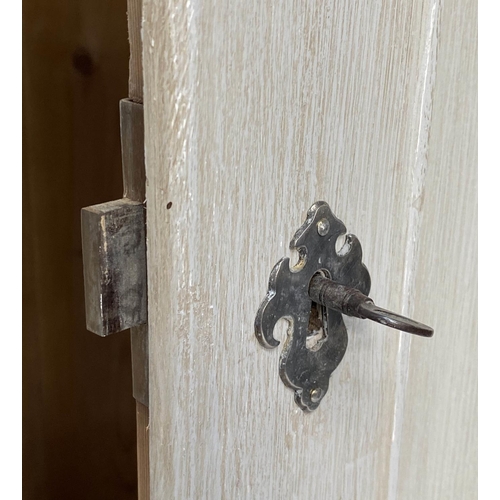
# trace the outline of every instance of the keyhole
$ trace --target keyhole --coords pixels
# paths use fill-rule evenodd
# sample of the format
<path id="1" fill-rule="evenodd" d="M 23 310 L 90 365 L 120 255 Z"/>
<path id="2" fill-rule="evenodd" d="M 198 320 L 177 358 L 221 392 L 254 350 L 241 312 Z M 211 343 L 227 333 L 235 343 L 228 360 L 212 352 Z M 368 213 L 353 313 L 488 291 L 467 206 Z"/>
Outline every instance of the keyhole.
<path id="1" fill-rule="evenodd" d="M 317 303 L 313 302 L 311 304 L 311 310 L 309 318 L 308 333 L 306 340 L 306 348 L 314 352 L 319 350 L 327 339 L 327 312 L 325 307 Z M 326 277 L 326 273 L 320 271 L 316 274 Z"/>
<path id="2" fill-rule="evenodd" d="M 317 351 L 320 349 L 326 338 L 326 331 L 324 327 L 323 320 L 323 306 L 313 302 L 311 306 L 311 310 L 309 320 L 308 331 L 308 335 L 306 339 L 306 348 L 312 351 Z"/>

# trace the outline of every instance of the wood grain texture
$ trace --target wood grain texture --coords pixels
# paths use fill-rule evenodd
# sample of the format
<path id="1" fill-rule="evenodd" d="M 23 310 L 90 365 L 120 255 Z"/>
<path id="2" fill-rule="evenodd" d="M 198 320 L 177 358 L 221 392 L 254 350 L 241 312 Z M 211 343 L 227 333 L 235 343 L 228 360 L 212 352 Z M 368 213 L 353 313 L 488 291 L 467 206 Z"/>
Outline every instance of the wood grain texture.
<path id="1" fill-rule="evenodd" d="M 470 0 L 461 0 L 457 2 L 445 2 L 443 6 L 428 153 L 428 163 L 422 195 L 416 205 L 420 210 L 422 218 L 413 302 L 415 316 L 426 316 L 435 328 L 435 337 L 430 345 L 412 339 L 404 407 L 397 498 L 412 499 L 477 499 L 477 203 L 477 4 Z"/>
<path id="2" fill-rule="evenodd" d="M 135 201 L 145 203 L 145 174 L 144 151 L 144 118 L 143 105 L 133 101 L 132 99 L 122 99 L 120 102 L 120 122 L 122 153 L 123 186 L 124 188 L 123 197 Z"/>
<path id="3" fill-rule="evenodd" d="M 123 185 L 124 189 L 123 198 L 139 202 L 145 208 L 145 181 L 143 105 L 130 99 L 121 99 L 120 104 L 120 120 L 122 155 Z M 147 407 L 149 398 L 149 379 L 147 310 L 146 306 L 142 324 L 131 328 L 131 344 L 134 398 Z M 146 212 L 144 211 L 143 229 L 137 232 L 141 232 L 145 243 Z M 146 262 L 144 259 L 144 278 L 147 279 L 146 268 Z M 145 301 L 147 301 L 147 288 L 144 294 Z M 137 48 L 131 47 L 131 52 L 137 51 Z M 137 464 L 140 469 L 141 464 Z"/>
<path id="4" fill-rule="evenodd" d="M 131 340 L 134 392 L 136 403 L 137 460 L 138 500 L 150 500 L 149 423 L 149 339 L 148 324 L 135 328 L 131 328 Z M 144 115 L 142 107 L 131 106 L 123 101 L 120 106 L 125 119 L 125 113 L 130 114 L 130 120 L 122 120 L 122 141 L 127 135 L 129 142 L 127 146 L 122 142 L 124 159 L 126 153 L 128 160 L 123 163 L 124 186 L 124 196 L 145 203 L 145 188 L 146 182 L 144 158 Z M 129 99 L 138 103 L 143 103 L 143 88 L 142 39 L 141 35 L 142 23 L 142 0 L 127 0 L 127 10 L 130 51 L 129 70 Z M 131 126 L 129 130 L 124 130 L 127 125 Z"/>
<path id="5" fill-rule="evenodd" d="M 137 433 L 137 448 L 138 480 L 138 500 L 150 500 L 150 473 L 149 450 L 149 408 L 137 400 L 136 405 Z"/>
<path id="6" fill-rule="evenodd" d="M 147 291 L 145 229 L 145 209 L 142 203 L 125 198 L 84 208 L 81 213 L 83 265 L 85 292 L 86 321 L 87 329 L 103 337 L 147 322 Z"/>
<path id="7" fill-rule="evenodd" d="M 288 243 L 312 203 L 323 198 L 361 241 L 372 278 L 372 298 L 384 308 L 406 311 L 418 285 L 413 273 L 420 248 L 412 243 L 425 225 L 413 209 L 422 189 L 426 163 L 441 5 L 433 1 L 396 2 L 287 2 L 225 1 L 197 3 L 145 0 L 143 14 L 143 49 L 148 228 L 148 275 L 150 338 L 150 382 L 151 484 L 152 498 L 345 498 L 389 498 L 398 486 L 400 443 L 404 442 L 401 405 L 406 389 L 410 344 L 405 338 L 376 324 L 346 318 L 350 344 L 344 360 L 331 377 L 329 392 L 316 412 L 307 415 L 298 409 L 278 376 L 279 348 L 270 352 L 260 348 L 253 334 L 254 316 L 265 293 L 270 269 L 287 252 Z M 415 319 L 431 323 L 432 312 L 421 307 Z"/>
<path id="8" fill-rule="evenodd" d="M 129 35 L 130 50 L 129 69 L 129 98 L 137 102 L 142 102 L 143 96 L 143 78 L 142 55 L 141 24 L 142 18 L 142 0 L 127 0 L 128 31 Z"/>
<path id="9" fill-rule="evenodd" d="M 80 228 L 80 208 L 120 197 L 122 189 L 118 101 L 127 93 L 128 53 L 125 0 L 99 1 L 29 0 L 23 3 L 23 498 L 30 500 L 137 498 L 136 470 L 135 405 L 132 395 L 129 339 L 127 335 L 103 339 L 86 331 Z"/>

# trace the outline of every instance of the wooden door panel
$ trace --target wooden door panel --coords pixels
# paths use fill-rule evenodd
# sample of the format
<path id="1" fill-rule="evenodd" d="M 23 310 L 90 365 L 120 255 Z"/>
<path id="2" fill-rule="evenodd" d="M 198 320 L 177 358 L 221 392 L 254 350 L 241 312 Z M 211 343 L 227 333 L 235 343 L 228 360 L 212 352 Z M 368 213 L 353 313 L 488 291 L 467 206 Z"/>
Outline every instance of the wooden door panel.
<path id="1" fill-rule="evenodd" d="M 403 412 L 398 406 L 405 394 L 410 343 L 396 332 L 358 320 L 346 319 L 350 343 L 344 360 L 331 377 L 329 392 L 316 412 L 304 415 L 278 377 L 279 348 L 270 352 L 260 348 L 253 334 L 254 316 L 267 289 L 268 274 L 277 260 L 288 253 L 288 243 L 314 201 L 324 199 L 362 242 L 365 262 L 372 276 L 372 295 L 375 302 L 397 311 L 409 309 L 408 297 L 417 294 L 417 282 L 406 275 L 417 263 L 419 247 L 411 239 L 428 229 L 415 218 L 414 196 L 423 188 L 425 170 L 439 23 L 434 2 L 290 2 L 222 1 L 196 4 L 173 1 L 145 0 L 143 14 L 144 95 L 148 222 L 148 279 L 149 283 L 151 487 L 153 498 L 386 498 L 397 489 Z M 417 338 L 412 344 L 425 353 L 432 341 Z M 415 317 L 424 321 L 434 316 L 423 306 Z M 278 337 L 284 339 L 284 324 Z"/>

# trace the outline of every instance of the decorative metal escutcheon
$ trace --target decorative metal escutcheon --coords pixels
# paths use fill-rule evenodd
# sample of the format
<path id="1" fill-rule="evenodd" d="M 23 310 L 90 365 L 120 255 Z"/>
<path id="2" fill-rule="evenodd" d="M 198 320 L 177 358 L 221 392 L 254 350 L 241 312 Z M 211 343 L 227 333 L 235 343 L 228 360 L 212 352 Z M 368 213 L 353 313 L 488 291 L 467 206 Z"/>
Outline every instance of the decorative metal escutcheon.
<path id="1" fill-rule="evenodd" d="M 279 344 L 272 333 L 276 324 L 282 317 L 289 321 L 288 334 L 282 350 L 279 373 L 284 384 L 295 391 L 295 401 L 304 412 L 316 410 L 328 390 L 330 377 L 341 361 L 347 349 L 348 337 L 342 314 L 373 320 L 388 326 L 429 338 L 434 333 L 430 327 L 378 307 L 367 296 L 370 290 L 370 276 L 362 261 L 362 250 L 359 240 L 352 234 L 347 235 L 343 247 L 337 252 L 336 247 L 337 239 L 347 231 L 342 221 L 335 217 L 326 202 L 318 201 L 308 211 L 306 220 L 294 236 L 289 247 L 298 251 L 299 257 L 298 263 L 291 268 L 289 257 L 282 258 L 275 266 L 270 275 L 267 294 L 258 311 L 255 321 L 255 334 L 261 345 L 267 348 L 276 348 Z"/>

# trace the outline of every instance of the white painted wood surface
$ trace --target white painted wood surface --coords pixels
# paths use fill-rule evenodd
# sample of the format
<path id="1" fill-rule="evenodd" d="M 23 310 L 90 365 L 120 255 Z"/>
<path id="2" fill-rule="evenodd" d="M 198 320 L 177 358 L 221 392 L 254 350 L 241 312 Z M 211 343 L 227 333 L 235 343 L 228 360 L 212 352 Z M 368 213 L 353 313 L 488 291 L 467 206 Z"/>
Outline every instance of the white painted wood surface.
<path id="1" fill-rule="evenodd" d="M 143 48 L 149 263 L 151 498 L 301 499 L 474 498 L 475 472 L 470 455 L 475 453 L 475 304 L 466 299 L 475 299 L 475 247 L 471 246 L 475 229 L 475 47 L 472 0 L 443 8 L 437 0 L 369 2 L 264 2 L 236 0 L 194 2 L 143 0 Z M 304 415 L 278 377 L 279 348 L 270 352 L 259 347 L 253 333 L 254 316 L 267 288 L 268 275 L 276 260 L 289 253 L 288 243 L 312 202 L 323 198 L 362 242 L 365 262 L 372 276 L 372 296 L 377 304 L 408 313 L 436 327 L 435 339 L 410 339 L 382 326 L 347 318 L 349 345 L 345 358 L 330 380 L 330 390 L 315 413 Z M 465 43 L 454 25 L 457 12 L 472 43 Z M 465 294 L 458 286 L 468 284 Z"/>
<path id="2" fill-rule="evenodd" d="M 477 3 L 461 0 L 443 3 L 433 99 L 432 121 L 429 131 L 428 161 L 420 199 L 416 200 L 420 221 L 418 257 L 415 261 L 414 285 L 408 299 L 416 317 L 430 317 L 436 332 L 431 344 L 412 342 L 408 365 L 401 367 L 408 375 L 401 418 L 401 433 L 398 494 L 395 498 L 428 499 L 475 499 L 477 495 Z"/>

